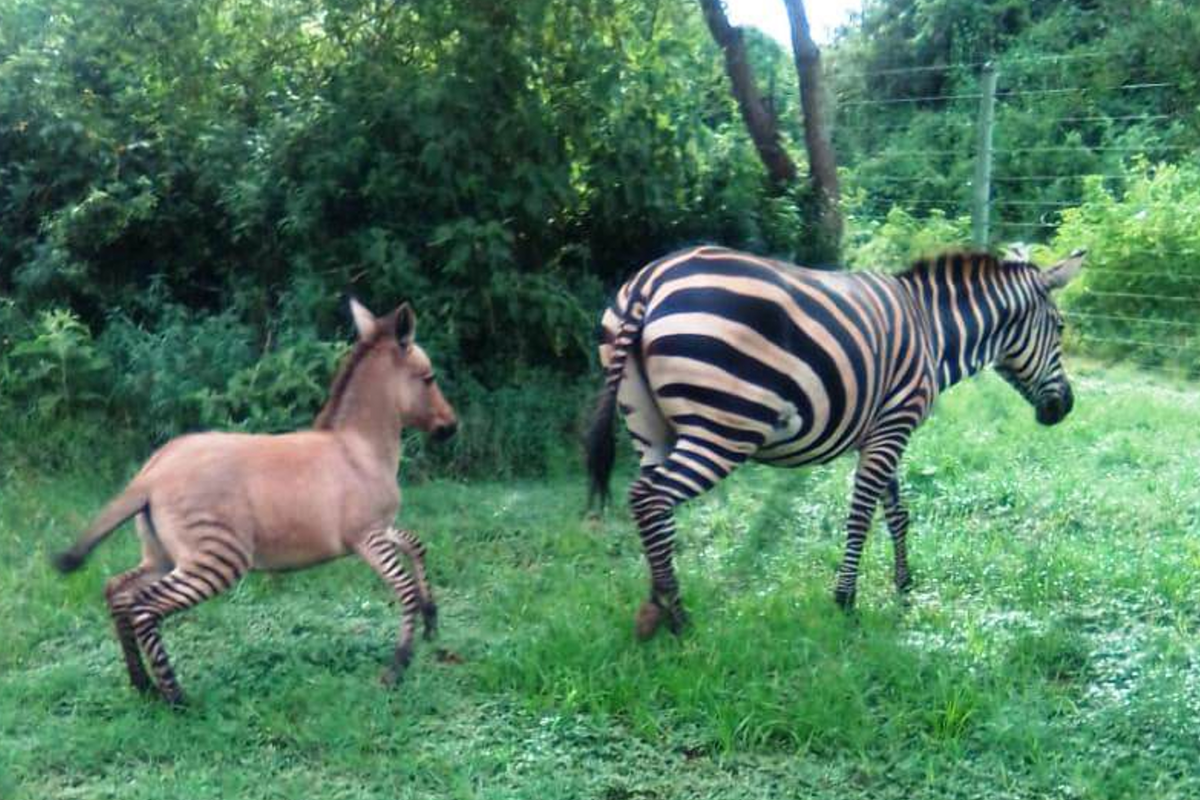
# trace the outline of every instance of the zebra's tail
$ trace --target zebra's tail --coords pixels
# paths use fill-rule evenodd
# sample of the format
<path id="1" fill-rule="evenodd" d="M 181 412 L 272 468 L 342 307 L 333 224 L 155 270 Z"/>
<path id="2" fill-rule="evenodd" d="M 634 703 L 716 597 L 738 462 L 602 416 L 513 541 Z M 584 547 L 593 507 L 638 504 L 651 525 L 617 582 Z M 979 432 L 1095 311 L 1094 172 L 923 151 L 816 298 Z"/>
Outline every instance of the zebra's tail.
<path id="1" fill-rule="evenodd" d="M 109 503 L 95 519 L 72 547 L 51 557 L 51 564 L 61 573 L 70 573 L 80 568 L 92 550 L 125 520 L 146 508 L 148 503 L 147 493 L 137 485 L 129 487 Z"/>
<path id="2" fill-rule="evenodd" d="M 599 499 L 599 510 L 603 510 L 610 498 L 609 482 L 615 459 L 615 445 L 614 422 L 618 391 L 627 361 L 641 335 L 645 308 L 641 301 L 631 299 L 623 316 L 621 326 L 613 342 L 610 361 L 606 370 L 605 386 L 600 392 L 584 442 L 589 482 L 588 509 Z"/>

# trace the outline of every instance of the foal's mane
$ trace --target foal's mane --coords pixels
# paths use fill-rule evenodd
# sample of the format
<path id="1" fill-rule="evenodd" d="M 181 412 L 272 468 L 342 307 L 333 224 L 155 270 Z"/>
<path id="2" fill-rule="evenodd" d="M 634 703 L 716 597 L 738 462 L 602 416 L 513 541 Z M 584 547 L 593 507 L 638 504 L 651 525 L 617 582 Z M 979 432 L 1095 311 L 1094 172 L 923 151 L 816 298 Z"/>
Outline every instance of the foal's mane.
<path id="1" fill-rule="evenodd" d="M 375 330 L 367 339 L 357 341 L 349 355 L 344 358 L 337 372 L 331 387 L 329 397 L 314 421 L 313 430 L 332 430 L 343 409 L 345 399 L 352 379 L 358 368 L 380 343 L 395 337 L 396 323 L 396 316 L 394 312 L 376 320 Z"/>
<path id="2" fill-rule="evenodd" d="M 357 342 L 348 356 L 343 359 L 342 363 L 339 367 L 331 387 L 329 397 L 316 418 L 313 425 L 313 430 L 331 430 L 340 411 L 349 385 L 355 371 L 369 353 L 373 351 L 376 341 L 376 340 Z"/>

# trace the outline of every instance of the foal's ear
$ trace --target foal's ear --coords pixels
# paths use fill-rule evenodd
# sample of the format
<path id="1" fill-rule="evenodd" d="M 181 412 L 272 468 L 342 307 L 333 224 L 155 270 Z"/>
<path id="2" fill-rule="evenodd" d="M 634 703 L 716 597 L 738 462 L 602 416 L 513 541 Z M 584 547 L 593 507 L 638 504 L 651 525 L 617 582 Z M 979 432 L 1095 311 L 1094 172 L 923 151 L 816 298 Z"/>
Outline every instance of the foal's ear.
<path id="1" fill-rule="evenodd" d="M 361 341 L 367 341 L 375 336 L 377 329 L 377 320 L 373 313 L 354 298 L 350 298 L 349 304 L 355 326 Z"/>
<path id="2" fill-rule="evenodd" d="M 1078 249 L 1067 258 L 1051 267 L 1042 273 L 1042 279 L 1048 289 L 1054 291 L 1062 288 L 1078 275 L 1083 267 L 1086 250 Z"/>
<path id="3" fill-rule="evenodd" d="M 415 314 L 409 304 L 405 302 L 398 307 L 393 314 L 395 321 L 395 335 L 397 340 L 402 347 L 406 347 L 412 344 L 415 336 Z"/>

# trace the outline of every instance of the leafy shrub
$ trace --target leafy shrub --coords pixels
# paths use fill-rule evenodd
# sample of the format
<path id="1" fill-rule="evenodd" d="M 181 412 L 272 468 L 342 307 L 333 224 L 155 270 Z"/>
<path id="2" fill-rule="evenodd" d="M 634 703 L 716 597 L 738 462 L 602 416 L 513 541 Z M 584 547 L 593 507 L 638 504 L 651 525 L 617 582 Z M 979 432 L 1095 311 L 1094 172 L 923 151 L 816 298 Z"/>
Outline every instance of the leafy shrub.
<path id="1" fill-rule="evenodd" d="M 131 423 L 148 431 L 152 440 L 159 443 L 182 432 L 222 425 L 228 422 L 229 405 L 225 396 L 230 377 L 252 367 L 256 360 L 253 330 L 230 311 L 209 315 L 194 313 L 177 304 L 163 302 L 151 322 L 139 324 L 124 312 L 113 315 L 100 341 L 113 362 L 113 397 L 115 405 Z"/>
<path id="2" fill-rule="evenodd" d="M 212 395 L 205 409 L 208 423 L 216 427 L 232 426 L 256 432 L 283 432 L 309 426 L 327 397 L 329 385 L 339 360 L 346 350 L 344 345 L 303 338 L 297 342 L 269 351 L 253 364 L 233 374 L 229 379 L 222 394 Z"/>
<path id="3" fill-rule="evenodd" d="M 1194 374 L 1200 374 L 1200 169 L 1193 165 L 1137 164 L 1120 196 L 1106 188 L 1100 177 L 1087 180 L 1083 204 L 1065 211 L 1052 248 L 1061 255 L 1081 246 L 1090 250 L 1082 277 L 1065 291 L 1062 305 L 1070 314 L 1070 329 L 1077 344 L 1098 354 L 1128 357 L 1155 365 L 1179 365 Z"/>
<path id="4" fill-rule="evenodd" d="M 885 271 L 894 271 L 906 266 L 918 258 L 936 253 L 950 247 L 967 247 L 970 241 L 970 221 L 968 217 L 949 218 L 939 210 L 932 210 L 925 218 L 919 218 L 895 205 L 881 222 L 861 218 L 852 213 L 848 216 L 846 246 L 847 263 L 853 267 Z"/>
<path id="5" fill-rule="evenodd" d="M 69 416 L 85 407 L 100 405 L 106 400 L 103 387 L 109 364 L 108 359 L 98 350 L 89 330 L 70 310 L 50 309 L 41 312 L 22 338 L 16 338 L 4 361 L 4 379 L 7 392 L 13 400 L 24 402 L 36 421 L 46 421 Z"/>

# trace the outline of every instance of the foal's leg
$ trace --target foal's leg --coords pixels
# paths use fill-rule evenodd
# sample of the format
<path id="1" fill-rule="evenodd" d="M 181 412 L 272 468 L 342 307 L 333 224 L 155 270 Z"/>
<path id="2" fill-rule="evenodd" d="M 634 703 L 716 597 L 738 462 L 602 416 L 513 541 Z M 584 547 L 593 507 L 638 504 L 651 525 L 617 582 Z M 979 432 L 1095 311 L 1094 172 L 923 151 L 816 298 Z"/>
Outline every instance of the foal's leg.
<path id="1" fill-rule="evenodd" d="M 408 557 L 411 562 L 421 609 L 425 640 L 431 640 L 436 636 L 438 621 L 438 610 L 429 585 L 424 560 L 426 548 L 419 538 L 409 530 L 392 528 L 391 532 L 395 538 L 395 545 L 398 550 Z"/>
<path id="2" fill-rule="evenodd" d="M 138 646 L 130 610 L 133 593 L 140 584 L 153 579 L 154 575 L 145 563 L 136 568 L 110 578 L 105 587 L 105 594 L 132 685 L 140 692 L 149 692 L 152 688 L 152 682 L 145 669 Z"/>
<path id="3" fill-rule="evenodd" d="M 149 660 L 162 696 L 170 705 L 181 705 L 184 701 L 184 696 L 169 661 L 159 630 L 162 620 L 172 614 L 194 606 L 229 588 L 245 571 L 244 562 L 232 562 L 218 566 L 198 559 L 186 564 L 180 564 L 164 576 L 138 589 L 135 593 L 129 609 L 135 635 L 142 650 Z"/>
<path id="4" fill-rule="evenodd" d="M 413 647 L 412 643 L 416 617 L 421 608 L 419 589 L 402 567 L 397 556 L 397 546 L 393 544 L 386 530 L 377 530 L 369 534 L 354 546 L 355 550 L 391 587 L 402 605 L 401 625 L 391 667 L 383 674 L 383 683 L 393 685 L 399 680 L 412 658 Z"/>
<path id="5" fill-rule="evenodd" d="M 651 584 L 650 595 L 635 617 L 635 633 L 642 640 L 655 634 L 665 615 L 668 628 L 674 633 L 680 633 L 688 621 L 680 600 L 678 584 L 672 564 L 675 532 L 674 515 L 675 506 L 704 492 L 732 471 L 746 456 L 692 437 L 681 437 L 662 463 L 643 467 L 643 474 L 631 486 L 629 493 L 630 508 L 637 524 L 650 570 Z"/>
<path id="6" fill-rule="evenodd" d="M 893 543 L 895 569 L 894 578 L 897 591 L 904 594 L 912 587 L 912 579 L 908 566 L 907 558 L 906 537 L 909 519 L 909 514 L 901 499 L 898 479 L 894 476 L 888 485 L 883 498 L 885 516 Z"/>
<path id="7" fill-rule="evenodd" d="M 878 442 L 868 442 L 861 451 L 858 467 L 856 471 L 850 511 L 847 523 L 847 540 L 845 553 L 838 575 L 835 591 L 835 600 L 844 610 L 852 608 L 855 598 L 859 562 L 874 512 L 882 494 L 893 479 L 904 442 L 888 437 L 882 437 Z"/>

